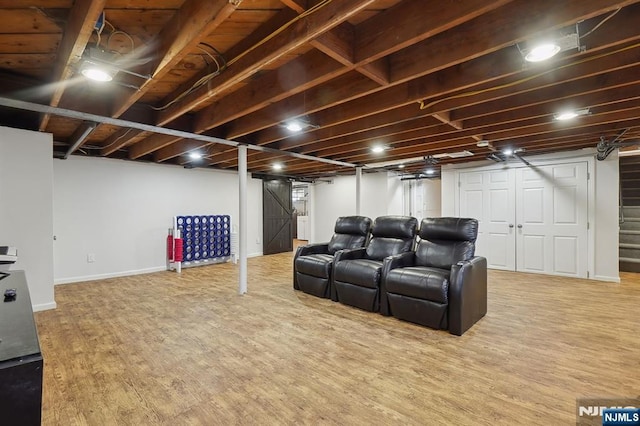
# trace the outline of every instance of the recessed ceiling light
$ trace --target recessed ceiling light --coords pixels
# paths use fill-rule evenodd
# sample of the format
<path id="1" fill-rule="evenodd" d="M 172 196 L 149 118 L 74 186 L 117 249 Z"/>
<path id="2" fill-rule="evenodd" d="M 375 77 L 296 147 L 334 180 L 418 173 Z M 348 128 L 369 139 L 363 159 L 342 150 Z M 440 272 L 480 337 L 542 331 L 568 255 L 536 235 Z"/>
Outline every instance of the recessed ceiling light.
<path id="1" fill-rule="evenodd" d="M 283 165 L 280 163 L 274 163 L 272 166 L 273 169 L 276 170 L 281 170 L 283 169 Z"/>
<path id="2" fill-rule="evenodd" d="M 561 51 L 561 47 L 554 43 L 544 43 L 536 46 L 529 51 L 525 56 L 525 60 L 529 62 L 538 62 L 543 61 L 549 59 Z"/>
<path id="3" fill-rule="evenodd" d="M 371 148 L 371 151 L 374 153 L 380 153 L 384 152 L 387 148 L 387 147 L 380 145 L 376 145 Z"/>
<path id="4" fill-rule="evenodd" d="M 107 82 L 113 80 L 113 74 L 104 69 L 94 65 L 87 65 L 81 69 L 81 72 L 85 77 L 94 81 L 103 82 Z"/>
<path id="5" fill-rule="evenodd" d="M 293 132 L 297 132 L 302 130 L 303 128 L 302 123 L 301 123 L 298 121 L 292 121 L 288 123 L 285 125 L 286 129 Z"/>
<path id="6" fill-rule="evenodd" d="M 568 120 L 575 118 L 579 116 L 589 115 L 590 111 L 589 108 L 583 108 L 583 109 L 563 111 L 554 115 L 554 119 L 557 120 L 561 121 Z"/>
<path id="7" fill-rule="evenodd" d="M 194 160 L 197 160 L 202 158 L 202 154 L 201 154 L 197 152 L 193 152 L 189 154 L 189 157 Z"/>
<path id="8" fill-rule="evenodd" d="M 569 120 L 574 118 L 578 116 L 578 115 L 576 112 L 572 111 L 566 111 L 568 112 L 563 112 L 556 115 L 555 118 L 557 120 Z"/>

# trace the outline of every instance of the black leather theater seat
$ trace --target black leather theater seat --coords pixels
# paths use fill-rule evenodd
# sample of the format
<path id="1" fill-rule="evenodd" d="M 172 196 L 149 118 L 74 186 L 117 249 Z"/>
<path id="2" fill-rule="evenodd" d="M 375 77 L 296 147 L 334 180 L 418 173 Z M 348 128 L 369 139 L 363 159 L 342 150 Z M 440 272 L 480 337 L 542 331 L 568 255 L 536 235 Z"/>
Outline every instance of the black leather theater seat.
<path id="1" fill-rule="evenodd" d="M 332 271 L 335 253 L 341 250 L 359 248 L 366 245 L 371 227 L 371 219 L 363 216 L 348 216 L 338 218 L 334 230 L 334 234 L 328 243 L 307 245 L 299 247 L 294 257 L 294 288 L 319 297 L 329 298 L 331 293 Z"/>
<path id="2" fill-rule="evenodd" d="M 372 237 L 367 247 L 353 250 L 345 250 L 337 253 L 334 262 L 334 275 L 331 295 L 333 300 L 370 311 L 377 312 L 379 308 L 379 301 L 381 276 L 384 262 L 386 258 L 410 251 L 413 247 L 417 228 L 417 221 L 414 217 L 402 216 L 383 216 L 375 219 L 372 230 Z"/>
<path id="3" fill-rule="evenodd" d="M 418 244 L 415 251 L 397 257 L 387 264 L 383 273 L 380 309 L 381 313 L 437 329 L 448 329 L 452 334 L 461 335 L 487 313 L 487 281 L 486 258 L 474 256 L 478 227 L 478 220 L 459 218 L 428 218 L 421 221 Z"/>

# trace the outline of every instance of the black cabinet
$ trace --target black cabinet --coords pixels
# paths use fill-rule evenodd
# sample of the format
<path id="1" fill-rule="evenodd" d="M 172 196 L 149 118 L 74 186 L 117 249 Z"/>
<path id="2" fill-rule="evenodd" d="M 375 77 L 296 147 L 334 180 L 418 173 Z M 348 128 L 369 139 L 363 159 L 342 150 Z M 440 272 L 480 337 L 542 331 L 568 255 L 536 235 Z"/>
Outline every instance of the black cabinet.
<path id="1" fill-rule="evenodd" d="M 5 273 L 0 272 L 0 422 L 3 426 L 14 425 L 40 425 L 41 421 L 43 363 L 27 285 L 24 271 L 12 271 Z M 7 289 L 16 289 L 16 297 L 4 297 Z"/>

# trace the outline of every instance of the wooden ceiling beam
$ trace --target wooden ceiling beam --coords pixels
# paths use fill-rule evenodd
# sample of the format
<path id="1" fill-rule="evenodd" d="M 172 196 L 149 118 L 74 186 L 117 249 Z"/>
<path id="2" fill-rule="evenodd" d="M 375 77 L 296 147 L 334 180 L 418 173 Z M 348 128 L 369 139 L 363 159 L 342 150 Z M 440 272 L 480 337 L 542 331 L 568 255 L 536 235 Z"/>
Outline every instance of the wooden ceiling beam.
<path id="1" fill-rule="evenodd" d="M 442 33 L 447 34 L 452 38 L 456 38 L 455 34 L 446 31 L 461 22 L 487 11 L 487 3 L 479 1 L 465 2 L 465 7 L 463 12 L 456 8 L 445 7 L 441 4 L 431 3 L 424 5 L 423 1 L 412 1 L 402 3 L 403 8 L 393 8 L 379 16 L 383 16 L 388 25 L 396 26 L 405 21 L 404 29 L 393 34 L 394 46 L 383 43 L 379 46 L 369 47 L 370 56 L 360 59 L 365 63 L 370 60 L 377 59 L 383 56 L 374 52 L 394 52 L 406 45 L 423 39 L 423 35 Z M 298 114 L 309 114 L 313 109 L 308 105 L 295 108 L 294 104 L 300 99 L 290 98 L 263 109 L 259 114 L 265 118 L 261 120 L 256 119 L 253 115 L 248 115 L 233 122 L 233 129 L 227 137 L 232 138 L 258 131 L 276 123 L 275 119 L 281 120 L 283 116 L 292 117 Z M 421 24 L 416 24 L 413 13 L 407 13 L 414 8 L 422 8 L 421 17 L 429 16 L 438 22 L 437 26 Z M 358 92 L 356 87 L 340 88 L 340 90 L 349 91 L 349 97 L 362 97 L 381 89 L 378 85 L 370 90 Z M 472 54 L 465 50 L 458 60 L 459 63 Z M 419 74 L 424 75 L 434 70 L 427 67 L 421 70 Z M 491 3 L 490 9 L 496 8 L 507 1 Z M 336 105 L 325 101 L 321 107 L 325 109 Z M 434 8 L 431 15 L 425 14 L 424 7 Z M 387 29 L 383 26 L 376 29 L 376 33 L 384 32 L 386 34 Z M 328 90 L 323 90 L 324 97 L 332 97 Z M 468 7 L 475 7 L 475 12 L 470 13 Z M 440 64 L 434 69 L 440 69 L 446 64 Z M 370 25 L 369 20 L 360 25 Z M 418 30 L 408 24 L 418 25 Z M 310 94 L 306 99 L 314 99 Z M 422 30 L 425 34 L 417 34 Z M 267 120 L 269 116 L 273 116 L 271 120 Z M 307 111 L 297 112 L 303 109 Z"/>
<path id="2" fill-rule="evenodd" d="M 507 129 L 522 129 L 531 128 L 550 123 L 554 124 L 550 114 L 549 101 L 548 105 L 540 105 L 536 107 L 522 107 L 516 116 L 512 110 L 505 113 L 498 113 L 491 117 L 482 117 L 482 121 L 470 122 L 469 128 L 461 132 L 454 131 L 438 132 L 437 128 L 418 128 L 395 134 L 385 138 L 381 138 L 385 143 L 392 146 L 390 153 L 395 153 L 399 149 L 415 147 L 418 140 L 420 144 L 439 143 L 449 146 L 453 143 L 462 144 L 467 144 L 474 133 L 481 133 L 486 138 L 495 133 Z M 594 109 L 602 114 L 611 103 L 611 111 L 607 112 L 610 117 L 613 113 L 635 108 L 640 98 L 640 87 L 631 86 L 618 88 L 598 93 L 603 102 Z M 317 150 L 312 145 L 299 152 L 318 156 L 344 159 L 354 155 L 368 153 L 372 140 L 365 140 L 354 143 L 336 145 Z M 259 161 L 258 157 L 247 162 L 251 165 L 255 165 L 255 161 Z M 591 104 L 596 105 L 596 98 L 591 98 Z"/>
<path id="3" fill-rule="evenodd" d="M 462 121 L 458 120 L 452 120 L 451 117 L 450 111 L 440 111 L 442 112 L 437 112 L 432 114 L 432 116 L 443 123 L 447 124 L 454 128 L 454 129 L 461 130 L 463 127 Z"/>
<path id="4" fill-rule="evenodd" d="M 336 124 L 382 111 L 437 95 L 442 95 L 443 91 L 424 90 L 425 86 L 442 86 L 449 83 L 448 76 L 452 71 L 448 68 L 443 81 L 436 81 L 441 75 L 446 67 L 451 67 L 472 58 L 477 58 L 470 61 L 477 68 L 482 65 L 481 75 L 474 74 L 475 82 L 470 80 L 465 86 L 459 85 L 453 90 L 460 90 L 481 82 L 491 81 L 504 76 L 522 71 L 522 59 L 515 48 L 496 51 L 493 44 L 487 45 L 485 37 L 475 37 L 484 41 L 483 49 L 479 50 L 479 45 L 470 42 L 468 47 L 448 51 L 441 62 L 438 56 L 430 57 L 414 62 L 418 73 L 426 76 L 380 90 L 375 94 L 360 94 L 364 99 L 357 99 L 339 108 L 332 108 L 332 104 L 325 104 L 324 111 L 311 117 L 312 121 L 325 125 Z M 611 1 L 584 2 L 580 0 L 572 0 L 563 4 L 562 14 L 541 17 L 538 13 L 537 25 L 529 24 L 526 28 L 542 28 L 564 26 L 588 16 L 606 12 L 619 3 Z M 499 30 L 509 34 L 517 34 L 514 39 L 521 39 L 535 35 L 522 33 L 518 22 L 512 25 L 513 10 L 509 9 L 507 14 L 504 10 L 517 2 L 496 10 L 489 18 L 482 16 L 475 20 L 490 28 L 499 19 L 506 24 Z M 272 125 L 277 118 L 285 114 L 290 105 L 277 103 L 261 111 L 262 116 L 272 115 Z M 235 134 L 247 134 L 257 130 L 257 126 L 252 126 L 252 115 L 247 115 L 242 121 L 235 123 Z M 459 35 L 456 30 L 436 35 L 440 44 L 449 45 L 459 43 Z M 518 16 L 528 16 L 528 10 L 538 11 L 538 5 L 527 1 L 519 2 Z M 367 111 L 363 114 L 351 113 L 359 108 Z M 467 73 L 467 63 L 464 70 L 458 69 L 457 74 Z M 569 2 L 577 12 L 570 13 Z M 556 4 L 554 0 L 544 0 L 544 3 Z M 258 127 L 265 128 L 266 122 L 262 121 Z M 481 57 L 477 57 L 487 52 L 493 52 Z M 354 90 L 352 97 L 359 96 Z M 507 42 L 500 42 L 500 47 Z"/>
<path id="5" fill-rule="evenodd" d="M 248 50 L 252 47 L 284 25 L 297 15 L 291 10 L 285 8 L 261 25 L 248 36 L 240 41 L 229 49 L 223 54 L 224 58 L 228 61 Z M 198 82 L 205 78 L 210 74 L 210 70 L 204 70 L 181 84 L 163 100 L 162 104 L 167 106 L 170 102 L 196 86 Z"/>
<path id="6" fill-rule="evenodd" d="M 354 69 L 379 84 L 388 84 L 388 59 L 379 55 L 372 59 L 366 58 L 356 64 L 353 59 L 355 42 L 354 37 L 355 30 L 349 23 L 344 22 L 333 29 L 310 41 L 310 44 L 345 65 L 349 69 L 341 71 L 336 69 L 335 77 L 348 70 Z M 234 99 L 227 101 L 223 100 L 204 109 L 197 114 L 194 126 L 195 132 L 200 132 L 237 118 L 224 106 L 230 103 L 234 104 L 233 112 L 238 110 L 238 99 L 245 99 L 246 110 L 237 112 L 245 115 L 265 106 L 244 96 L 238 96 L 234 93 L 230 95 Z M 445 8 L 441 5 L 435 6 L 432 12 L 447 19 L 451 17 L 452 23 L 442 19 L 433 19 L 438 25 L 420 26 L 419 30 L 424 31 L 429 35 L 445 30 L 463 21 L 468 20 L 488 10 L 499 6 L 508 1 L 495 2 L 490 6 L 476 0 L 467 3 L 464 10 L 452 13 L 450 8 Z M 385 47 L 385 53 L 400 49 L 407 44 L 422 39 L 413 31 L 404 30 L 401 34 L 395 34 L 396 45 Z M 284 90 L 271 96 L 262 95 L 263 102 L 272 103 L 299 92 L 305 88 L 301 87 L 296 90 Z M 386 18 L 395 22 L 399 19 L 410 20 L 413 24 L 414 18 L 403 8 L 395 8 L 391 15 Z M 262 93 L 261 88 L 274 86 L 267 84 L 260 84 L 254 82 L 241 91 L 253 94 Z M 291 1 L 286 1 L 286 5 L 299 13 L 303 12 L 301 2 Z M 424 3 L 413 0 L 409 6 L 410 10 L 417 9 L 424 11 Z M 241 136 L 230 133 L 226 137 L 232 139 Z M 299 98 L 288 100 L 287 105 L 295 103 Z M 215 117 L 214 122 L 210 117 Z M 455 15 L 460 12 L 461 16 Z M 222 106 L 217 105 L 222 102 Z M 318 84 L 325 81 L 321 80 Z M 285 119 L 292 116 L 288 115 Z M 309 98 L 313 97 L 312 93 Z"/>
<path id="7" fill-rule="evenodd" d="M 314 50 L 305 54 L 277 69 L 260 76 L 251 83 L 237 90 L 198 112 L 194 119 L 194 131 L 198 133 L 223 124 L 260 109 L 272 103 L 326 82 L 347 72 L 348 70 L 322 53 Z"/>
<path id="8" fill-rule="evenodd" d="M 352 121 L 339 126 L 334 126 L 319 130 L 315 132 L 310 132 L 294 136 L 289 141 L 293 140 L 298 142 L 300 146 L 330 140 L 335 141 L 333 143 L 346 143 L 350 141 L 356 141 L 374 137 L 384 137 L 389 135 L 416 127 L 420 128 L 438 125 L 438 121 L 434 119 L 429 115 L 425 116 L 416 116 L 419 122 L 415 124 L 410 124 L 416 120 L 407 118 L 409 114 L 418 110 L 413 106 L 399 108 L 389 113 L 383 113 L 375 116 L 375 121 L 360 122 Z M 224 152 L 217 155 L 211 158 L 212 161 L 227 161 L 235 158 L 235 153 L 228 153 Z M 249 159 L 259 153 L 251 150 L 248 154 Z M 277 145 L 272 147 L 277 149 Z M 289 145 L 289 149 L 293 148 Z M 368 130 L 361 130 L 364 128 Z"/>
<path id="9" fill-rule="evenodd" d="M 364 58 L 357 63 L 353 61 L 353 45 L 344 41 L 352 38 L 348 24 L 343 23 L 330 32 L 324 33 L 316 39 L 312 39 L 310 43 L 343 64 L 349 66 L 349 69 L 361 67 L 360 71 L 377 81 L 386 77 L 388 62 L 379 54 L 375 54 L 373 58 Z M 395 45 L 384 47 L 385 52 L 397 51 L 408 43 L 412 43 L 427 36 L 450 28 L 462 20 L 470 19 L 480 13 L 487 10 L 486 2 L 475 0 L 468 2 L 466 9 L 462 12 L 458 11 L 453 8 L 438 6 L 433 6 L 434 20 L 438 25 L 421 25 L 416 29 L 403 31 L 394 35 Z M 404 8 L 395 8 L 384 14 L 389 21 L 397 22 L 401 19 L 413 23 L 413 17 L 409 20 L 411 13 L 407 14 Z M 205 125 L 205 116 L 212 114 L 201 112 L 200 119 L 195 127 L 197 131 L 212 127 L 218 123 Z M 420 1 L 412 0 L 409 5 L 410 10 L 419 9 L 424 13 L 425 4 Z M 492 2 L 491 9 L 508 1 Z M 289 91 L 289 96 L 300 91 Z M 418 34 L 421 30 L 425 33 L 424 37 Z M 321 47 L 317 39 L 324 40 Z M 470 14 L 468 13 L 471 8 L 475 11 Z M 246 104 L 252 106 L 251 101 Z M 380 78 L 375 78 L 376 73 Z M 459 12 L 463 16 L 457 16 Z M 288 4 L 297 2 L 286 2 Z"/>
<path id="10" fill-rule="evenodd" d="M 309 117 L 310 119 L 327 125 L 344 123 L 347 119 L 361 118 L 402 105 L 410 105 L 418 99 L 424 99 L 420 94 L 430 94 L 437 103 L 422 112 L 431 113 L 446 110 L 453 110 L 477 102 L 524 93 L 559 84 L 632 66 L 636 63 L 637 49 L 631 49 L 608 57 L 599 55 L 583 58 L 578 65 L 571 60 L 559 61 L 554 69 L 545 75 L 553 75 L 552 79 L 548 78 L 530 79 L 536 74 L 535 69 L 523 73 L 520 61 L 505 50 L 499 51 L 468 62 L 462 71 L 456 67 L 440 71 L 413 81 L 405 85 L 396 86 L 378 93 L 346 103 L 339 109 L 324 110 Z M 486 82 L 486 90 L 470 89 L 474 83 Z M 500 69 L 504 80 L 497 80 L 496 74 L 488 71 L 492 69 Z M 472 96 L 460 96 L 460 90 L 468 90 Z M 279 143 L 280 149 L 287 149 L 287 142 Z M 449 99 L 445 95 L 455 93 L 457 94 Z M 518 84 L 519 79 L 524 82 Z"/>
<path id="11" fill-rule="evenodd" d="M 133 160 L 137 159 L 160 149 L 170 145 L 180 139 L 170 135 L 158 134 L 154 134 L 135 144 L 130 147 L 128 157 Z"/>
<path id="12" fill-rule="evenodd" d="M 503 0 L 490 2 L 478 0 L 466 0 L 462 2 L 457 2 L 453 5 L 447 2 L 426 2 L 422 0 L 404 0 L 385 12 L 374 16 L 356 27 L 356 35 L 355 56 L 356 62 L 371 62 L 432 37 L 445 31 L 461 25 L 470 23 L 473 19 L 502 7 L 511 1 Z"/>
<path id="13" fill-rule="evenodd" d="M 302 93 L 284 99 L 251 114 L 243 116 L 226 125 L 226 139 L 234 139 L 285 121 L 289 119 L 324 109 L 327 104 L 336 106 L 346 102 L 363 93 L 374 93 L 380 86 L 371 80 L 353 71 L 327 82 L 321 86 L 315 87 Z M 321 125 L 321 122 L 311 121 L 315 125 Z"/>
<path id="14" fill-rule="evenodd" d="M 415 147 L 415 141 L 420 140 L 419 144 L 446 142 L 454 140 L 463 140 L 475 134 L 481 133 L 483 137 L 490 140 L 495 139 L 496 134 L 505 130 L 512 130 L 522 132 L 531 132 L 546 125 L 558 127 L 567 126 L 579 126 L 587 122 L 584 117 L 573 122 L 565 124 L 554 121 L 546 106 L 542 105 L 537 107 L 526 107 L 521 109 L 516 116 L 513 111 L 505 113 L 500 113 L 477 122 L 469 123 L 475 127 L 459 131 L 455 131 L 438 134 L 428 134 L 423 130 L 415 130 L 395 135 L 388 140 L 393 144 L 393 150 Z M 610 101 L 603 105 L 597 106 L 598 116 L 612 117 L 617 113 L 624 114 L 624 111 L 635 108 L 640 98 L 640 89 L 636 89 L 635 98 L 632 93 L 630 99 L 625 97 L 626 88 L 619 88 L 611 95 L 619 97 L 619 101 L 609 107 Z M 313 152 L 316 156 L 338 158 L 349 156 L 355 152 L 366 152 L 369 148 L 367 143 L 358 143 L 336 148 L 332 147 Z"/>
<path id="15" fill-rule="evenodd" d="M 254 137 L 256 144 L 261 145 L 266 145 L 271 144 L 274 148 L 280 145 L 284 139 L 287 141 L 287 148 L 293 148 L 310 143 L 339 138 L 364 131 L 362 129 L 371 130 L 402 122 L 414 121 L 419 119 L 428 123 L 435 123 L 434 119 L 428 114 L 421 113 L 414 105 L 406 105 L 392 110 L 372 115 L 363 119 L 358 119 L 337 125 L 333 126 L 328 126 L 294 135 L 278 127 L 272 127 L 259 132 Z"/>
<path id="16" fill-rule="evenodd" d="M 616 111 L 584 117 L 578 122 L 563 124 L 546 122 L 521 128 L 508 128 L 486 134 L 487 139 L 498 145 L 504 140 L 514 144 L 518 144 L 518 139 L 534 135 L 539 139 L 553 135 L 561 136 L 571 132 L 597 132 L 601 129 L 623 128 L 637 125 L 637 116 L 640 112 L 640 108 L 636 107 L 621 111 Z M 425 150 L 440 150 L 450 148 L 455 145 L 455 141 L 464 142 L 460 138 L 453 141 L 430 140 L 425 138 L 421 143 L 407 143 L 393 149 L 393 156 L 410 155 L 418 156 L 424 154 Z M 355 163 L 372 161 L 372 155 L 363 150 L 361 153 L 353 155 L 335 156 L 336 160 L 355 162 Z"/>
<path id="17" fill-rule="evenodd" d="M 609 12 L 617 8 L 636 2 L 632 1 L 621 2 L 614 0 L 585 1 L 573 0 L 559 2 L 555 0 L 541 0 L 533 2 L 526 0 L 516 0 L 501 8 L 487 13 L 478 19 L 471 21 L 449 33 L 441 33 L 390 56 L 391 79 L 394 83 L 408 80 L 421 73 L 424 68 L 434 70 L 441 64 L 450 64 L 459 63 L 461 56 L 468 60 L 512 45 L 513 53 L 518 56 L 518 50 L 514 45 L 538 34 L 570 25 L 583 20 Z M 490 46 L 486 41 L 490 39 Z"/>
<path id="18" fill-rule="evenodd" d="M 69 80 L 73 73 L 73 68 L 80 60 L 93 31 L 94 26 L 107 1 L 105 0 L 76 0 L 70 12 L 58 52 L 57 59 L 54 68 L 52 82 L 54 89 L 49 105 L 54 107 L 58 106 Z M 43 132 L 46 128 L 50 118 L 50 114 L 43 114 L 39 128 Z"/>
<path id="19" fill-rule="evenodd" d="M 137 129 L 123 128 L 113 134 L 104 141 L 104 144 L 100 152 L 100 156 L 108 156 L 129 144 L 133 138 L 137 137 L 143 133 L 143 131 Z"/>
<path id="20" fill-rule="evenodd" d="M 215 78 L 215 87 L 200 87 L 173 105 L 159 113 L 158 124 L 162 125 L 191 110 L 217 94 L 248 78 L 269 63 L 282 56 L 293 51 L 323 33 L 345 21 L 375 1 L 376 0 L 353 0 L 349 2 L 332 2 L 294 23 L 261 45 L 259 49 L 250 50 L 243 56 L 235 57 L 236 61 L 229 64 L 225 72 Z"/>
<path id="21" fill-rule="evenodd" d="M 367 64 L 360 66 L 355 66 L 354 50 L 355 44 L 355 28 L 347 22 L 341 24 L 332 30 L 325 33 L 310 42 L 312 46 L 341 63 L 347 67 L 352 68 L 382 85 L 388 84 L 389 80 L 389 70 L 388 65 L 385 60 L 378 63 Z M 307 8 L 303 3 L 307 2 L 292 0 L 284 0 L 281 2 L 299 14 L 303 13 Z"/>
<path id="22" fill-rule="evenodd" d="M 511 99 L 515 99 L 522 105 L 533 105 L 539 100 L 551 100 L 578 94 L 585 91 L 600 91 L 608 84 L 617 87 L 632 84 L 636 78 L 634 69 L 624 71 L 625 67 L 634 65 L 635 51 L 630 51 L 624 60 L 613 62 L 611 58 L 605 57 L 592 62 L 588 65 L 583 64 L 581 72 L 577 67 L 570 73 L 563 67 L 563 73 L 554 75 L 559 78 L 549 83 L 548 89 L 540 89 L 536 82 L 524 83 L 524 89 L 531 90 L 532 98 L 530 102 L 522 101 L 522 85 L 509 87 L 508 91 L 511 95 Z M 273 146 L 279 149 L 304 146 L 302 152 L 320 155 L 331 154 L 316 150 L 328 145 L 316 142 L 309 146 L 305 146 L 316 138 L 312 136 L 308 138 L 301 136 L 297 140 L 292 138 L 282 142 L 289 142 L 289 146 L 279 142 Z M 335 143 L 330 141 L 329 146 L 343 145 L 356 141 L 363 141 L 362 137 L 352 138 L 348 136 L 339 139 L 340 133 L 335 131 L 333 140 L 338 139 Z M 484 129 L 476 130 L 477 125 L 473 124 L 472 129 L 462 135 L 479 137 Z M 395 133 L 383 131 L 371 137 L 382 137 Z M 594 74 L 594 76 L 582 80 L 582 71 Z M 312 133 L 323 132 L 331 135 L 332 126 Z M 610 67 L 619 67 L 622 71 L 607 72 Z M 498 111 L 498 105 L 487 109 L 491 111 Z M 417 114 L 422 114 L 415 105 L 415 109 Z M 411 108 L 412 104 L 401 108 Z M 418 134 L 418 137 L 430 136 Z M 501 98 L 501 102 L 508 102 Z M 384 113 L 377 116 L 383 117 Z M 599 98 L 593 100 L 599 102 Z M 340 126 L 349 125 L 345 123 Z"/>
<path id="23" fill-rule="evenodd" d="M 191 139 L 184 139 L 180 141 L 181 145 L 173 144 L 159 150 L 154 153 L 154 161 L 159 162 L 163 162 L 171 159 L 191 152 L 203 150 L 203 148 L 207 148 L 212 145 L 203 141 L 199 141 Z"/>
<path id="24" fill-rule="evenodd" d="M 462 106 L 452 112 L 452 117 L 457 120 L 464 121 L 493 114 L 498 111 L 506 111 L 548 102 L 552 100 L 558 100 L 584 94 L 599 92 L 605 92 L 611 89 L 636 84 L 640 78 L 640 64 L 630 67 L 594 75 L 585 78 L 567 81 L 560 81 L 556 84 L 535 90 L 521 91 L 517 86 L 513 88 L 511 95 L 494 99 L 490 99 L 485 102 L 473 104 L 469 106 Z M 573 105 L 573 108 L 586 107 L 590 105 Z"/>
<path id="25" fill-rule="evenodd" d="M 176 65 L 195 49 L 202 40 L 211 33 L 234 12 L 242 0 L 231 1 L 227 0 L 186 0 L 181 7 L 158 35 L 156 39 L 151 41 L 146 49 L 142 48 L 142 55 L 153 55 L 154 59 L 150 66 L 151 79 L 145 81 L 138 90 L 128 90 L 126 94 L 115 100 L 113 107 L 112 117 L 118 117 L 140 98 Z"/>

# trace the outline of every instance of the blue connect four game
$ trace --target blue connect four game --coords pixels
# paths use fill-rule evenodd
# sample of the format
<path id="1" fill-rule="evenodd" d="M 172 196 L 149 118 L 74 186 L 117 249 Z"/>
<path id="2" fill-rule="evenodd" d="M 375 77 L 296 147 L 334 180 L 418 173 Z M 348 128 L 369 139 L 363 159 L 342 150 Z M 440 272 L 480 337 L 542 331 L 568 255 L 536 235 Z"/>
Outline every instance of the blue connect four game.
<path id="1" fill-rule="evenodd" d="M 181 232 L 183 240 L 183 266 L 194 266 L 198 264 L 214 263 L 218 262 L 227 261 L 231 255 L 231 220 L 229 215 L 195 215 L 191 216 L 176 216 L 176 226 Z"/>

